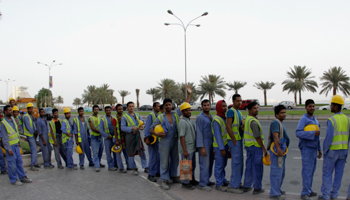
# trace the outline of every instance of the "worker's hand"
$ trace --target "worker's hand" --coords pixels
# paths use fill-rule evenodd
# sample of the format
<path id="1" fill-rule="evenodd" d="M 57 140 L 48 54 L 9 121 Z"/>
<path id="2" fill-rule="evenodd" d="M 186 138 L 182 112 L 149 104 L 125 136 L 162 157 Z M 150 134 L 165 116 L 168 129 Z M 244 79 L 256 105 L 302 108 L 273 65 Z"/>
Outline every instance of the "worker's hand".
<path id="1" fill-rule="evenodd" d="M 132 130 L 137 131 L 139 131 L 139 127 L 135 126 L 136 127 L 132 127 Z"/>
<path id="2" fill-rule="evenodd" d="M 319 136 L 320 135 L 320 131 L 318 130 L 315 131 L 315 136 Z"/>
<path id="3" fill-rule="evenodd" d="M 107 139 L 111 140 L 113 138 L 109 135 Z"/>
<path id="4" fill-rule="evenodd" d="M 142 125 L 140 128 L 140 130 L 144 130 L 145 126 L 146 125 Z"/>
<path id="5" fill-rule="evenodd" d="M 46 146 L 46 141 L 44 140 L 42 141 L 44 146 Z"/>
<path id="6" fill-rule="evenodd" d="M 21 147 L 21 143 L 19 141 L 18 145 L 19 143 L 19 147 Z"/>
<path id="7" fill-rule="evenodd" d="M 232 140 L 234 144 L 235 147 L 237 143 L 237 140 L 235 139 Z"/>
<path id="8" fill-rule="evenodd" d="M 221 150 L 221 155 L 224 157 L 226 157 L 226 150 L 224 149 L 225 150 Z"/>
<path id="9" fill-rule="evenodd" d="M 119 139 L 116 139 L 116 143 L 114 143 L 118 146 L 120 144 Z"/>
<path id="10" fill-rule="evenodd" d="M 189 94 L 193 93 L 192 92 L 192 91 L 189 85 L 186 86 L 187 92 Z"/>
<path id="11" fill-rule="evenodd" d="M 277 150 L 277 156 L 282 157 L 284 153 L 282 150 Z"/>
<path id="12" fill-rule="evenodd" d="M 72 133 L 67 133 L 68 136 L 71 137 L 73 136 Z"/>
<path id="13" fill-rule="evenodd" d="M 183 157 L 187 159 L 189 155 L 186 149 L 185 151 L 184 149 L 183 153 Z"/>
<path id="14" fill-rule="evenodd" d="M 157 136 L 162 138 L 165 137 L 165 133 L 161 132 L 160 133 L 156 133 L 156 137 Z"/>
<path id="15" fill-rule="evenodd" d="M 54 144 L 54 146 L 57 147 L 57 143 L 55 139 Z"/>
<path id="16" fill-rule="evenodd" d="M 268 152 L 264 149 L 264 157 L 267 156 Z"/>
<path id="17" fill-rule="evenodd" d="M 200 152 L 202 156 L 206 156 L 206 151 L 204 147 L 201 147 L 200 150 Z"/>
<path id="18" fill-rule="evenodd" d="M 149 137 L 146 137 L 145 140 L 146 144 L 149 145 L 150 145 L 150 142 Z"/>
<path id="19" fill-rule="evenodd" d="M 12 150 L 8 152 L 10 153 L 9 154 L 12 156 L 14 155 Z"/>
<path id="20" fill-rule="evenodd" d="M 318 152 L 318 159 L 320 159 L 322 157 L 322 153 L 320 149 Z"/>

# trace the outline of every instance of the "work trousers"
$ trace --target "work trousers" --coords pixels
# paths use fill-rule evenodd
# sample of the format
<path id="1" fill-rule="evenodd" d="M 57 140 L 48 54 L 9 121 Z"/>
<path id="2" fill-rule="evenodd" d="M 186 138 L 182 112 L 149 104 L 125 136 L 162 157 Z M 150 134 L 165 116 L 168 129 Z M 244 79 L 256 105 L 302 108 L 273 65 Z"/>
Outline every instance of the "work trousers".
<path id="1" fill-rule="evenodd" d="M 67 140 L 65 144 L 64 144 L 65 146 L 67 158 L 67 168 L 72 168 L 74 167 L 73 154 L 73 138 L 71 137 L 68 139 Z"/>
<path id="2" fill-rule="evenodd" d="M 201 147 L 198 148 L 199 156 L 200 177 L 199 186 L 203 187 L 208 185 L 210 180 L 210 178 L 212 175 L 214 160 L 213 146 L 212 145 L 213 140 L 211 139 L 204 139 L 203 141 L 204 147 L 206 151 L 206 156 L 201 155 L 200 151 Z"/>
<path id="3" fill-rule="evenodd" d="M 173 137 L 173 138 L 169 140 L 165 139 L 164 138 L 159 141 L 159 148 L 160 162 L 160 166 L 161 180 L 163 181 L 165 180 L 170 181 L 170 178 L 177 177 L 178 177 L 178 172 L 177 172 L 179 164 L 178 142 L 178 137 Z"/>
<path id="4" fill-rule="evenodd" d="M 214 147 L 215 155 L 215 165 L 214 169 L 215 171 L 214 175 L 216 180 L 216 186 L 222 186 L 226 181 L 227 183 L 227 179 L 225 178 L 226 174 L 225 172 L 225 168 L 227 164 L 228 156 L 228 145 L 225 145 L 226 156 L 224 158 L 221 154 L 221 152 L 219 148 L 218 147 Z"/>
<path id="5" fill-rule="evenodd" d="M 271 197 L 276 196 L 280 196 L 281 194 L 281 186 L 283 183 L 283 182 L 285 175 L 285 164 L 286 156 L 287 155 L 283 156 L 283 164 L 281 168 L 279 168 L 278 163 L 278 159 L 279 157 L 270 150 L 271 167 L 270 172 L 270 182 L 271 186 L 270 195 Z"/>
<path id="6" fill-rule="evenodd" d="M 263 168 L 262 158 L 263 156 L 263 151 L 261 147 L 255 147 L 254 145 L 249 147 L 245 147 L 247 153 L 246 164 L 245 176 L 244 183 L 244 187 L 247 188 L 251 187 L 253 183 L 253 185 L 254 189 L 257 190 L 262 188 Z"/>
<path id="7" fill-rule="evenodd" d="M 81 144 L 80 142 L 81 148 L 83 152 L 82 154 L 79 154 L 79 166 L 83 166 L 85 162 L 85 155 L 89 163 L 89 165 L 92 164 L 94 164 L 92 158 L 91 153 L 91 149 L 89 144 L 88 139 L 86 136 L 82 136 L 81 138 L 82 140 Z"/>
<path id="8" fill-rule="evenodd" d="M 112 152 L 111 148 L 112 148 L 114 144 L 112 138 L 111 140 L 107 139 L 105 139 L 104 142 L 106 155 L 108 166 L 108 168 L 114 168 L 115 163 L 114 162 L 114 158 L 116 158 L 116 153 Z M 113 158 L 112 156 L 113 154 Z"/>
<path id="9" fill-rule="evenodd" d="M 317 159 L 318 149 L 316 148 L 304 147 L 299 150 L 301 150 L 302 164 L 302 172 L 303 184 L 303 188 L 301 194 L 301 195 L 305 195 L 309 196 L 311 194 L 312 190 L 313 178 L 316 168 Z"/>
<path id="10" fill-rule="evenodd" d="M 31 151 L 31 166 L 36 165 L 37 163 L 37 145 L 35 137 L 31 137 L 27 136 L 27 140 Z"/>
<path id="11" fill-rule="evenodd" d="M 160 164 L 159 147 L 159 142 L 158 140 L 153 144 L 148 146 L 149 161 L 148 163 L 149 171 L 149 175 L 154 176 L 156 176 L 157 173 L 160 173 Z"/>
<path id="12" fill-rule="evenodd" d="M 55 146 L 53 145 L 54 152 L 55 154 L 55 158 L 57 163 L 57 167 L 62 166 L 61 156 L 64 161 L 65 161 L 67 167 L 67 156 L 65 148 L 62 142 L 62 135 L 56 135 L 56 140 L 57 146 Z"/>
<path id="13" fill-rule="evenodd" d="M 91 135 L 91 144 L 93 155 L 93 159 L 94 167 L 96 168 L 100 168 L 100 164 L 103 152 L 103 142 L 101 136 L 97 136 Z"/>
<path id="14" fill-rule="evenodd" d="M 44 162 L 44 166 L 47 167 L 51 165 L 52 165 L 51 160 L 51 146 L 47 137 L 47 141 L 44 137 L 46 144 L 47 145 L 43 145 L 43 142 L 40 136 L 39 138 L 39 144 L 41 148 L 43 160 Z"/>
<path id="15" fill-rule="evenodd" d="M 142 153 L 141 156 L 140 154 L 142 168 L 145 168 L 143 169 L 147 168 L 147 159 L 144 151 L 142 150 L 141 149 Z M 134 156 L 132 157 L 128 157 L 128 160 L 130 168 L 133 169 L 137 168 L 134 158 Z"/>
<path id="16" fill-rule="evenodd" d="M 6 171 L 5 159 L 3 153 L 1 149 L 0 154 L 0 167 L 1 171 L 4 171 L 2 172 Z"/>
<path id="17" fill-rule="evenodd" d="M 230 187 L 235 188 L 240 188 L 240 186 L 243 174 L 243 150 L 242 146 L 243 142 L 242 140 L 237 140 L 236 147 L 234 144 L 232 140 L 228 140 L 228 145 L 230 149 L 231 155 L 231 172 L 230 183 Z"/>
<path id="18" fill-rule="evenodd" d="M 24 171 L 22 158 L 18 144 L 14 145 L 11 145 L 11 149 L 13 153 L 13 155 L 12 157 L 6 149 L 6 152 L 7 156 L 8 174 L 9 178 L 11 183 L 15 183 L 17 179 L 22 180 L 26 175 Z"/>

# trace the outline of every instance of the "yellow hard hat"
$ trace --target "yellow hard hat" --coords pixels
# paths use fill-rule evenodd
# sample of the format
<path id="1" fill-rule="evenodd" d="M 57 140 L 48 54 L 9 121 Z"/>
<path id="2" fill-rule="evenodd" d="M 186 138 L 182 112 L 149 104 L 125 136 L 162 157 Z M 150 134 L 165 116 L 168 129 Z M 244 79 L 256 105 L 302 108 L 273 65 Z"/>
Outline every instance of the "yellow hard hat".
<path id="1" fill-rule="evenodd" d="M 142 120 L 139 120 L 139 126 L 142 126 L 144 123 Z"/>
<path id="2" fill-rule="evenodd" d="M 181 103 L 180 109 L 181 111 L 192 107 L 191 106 L 189 103 L 185 102 L 182 104 Z"/>
<path id="3" fill-rule="evenodd" d="M 122 148 L 120 145 L 114 145 L 111 149 L 114 153 L 118 153 L 121 152 Z"/>
<path id="4" fill-rule="evenodd" d="M 273 146 L 274 148 L 274 143 L 273 141 L 270 147 L 271 151 L 275 154 L 277 155 L 277 152 L 275 152 Z M 288 147 L 286 147 L 286 150 L 284 154 L 282 155 L 286 155 L 288 152 Z"/>
<path id="5" fill-rule="evenodd" d="M 63 112 L 64 114 L 70 112 L 72 111 L 68 108 L 64 108 Z"/>
<path id="6" fill-rule="evenodd" d="M 77 144 L 76 151 L 78 154 L 83 154 L 83 152 L 80 146 L 78 145 Z"/>
<path id="7" fill-rule="evenodd" d="M 269 166 L 271 165 L 271 162 L 270 155 L 268 154 L 262 158 L 262 161 L 264 165 Z"/>
<path id="8" fill-rule="evenodd" d="M 30 107 L 34 107 L 34 105 L 30 102 L 29 102 L 26 107 L 29 108 Z"/>
<path id="9" fill-rule="evenodd" d="M 155 132 L 158 133 L 164 133 L 164 129 L 163 128 L 159 123 L 154 129 Z"/>
<path id="10" fill-rule="evenodd" d="M 314 131 L 319 130 L 319 127 L 317 125 L 313 124 L 308 124 L 310 125 L 305 126 L 304 131 Z"/>
<path id="11" fill-rule="evenodd" d="M 21 148 L 19 148 L 20 150 L 20 154 L 23 155 L 23 152 Z"/>
<path id="12" fill-rule="evenodd" d="M 19 108 L 16 106 L 15 106 L 11 109 L 14 111 L 19 111 Z"/>
<path id="13" fill-rule="evenodd" d="M 10 98 L 9 101 L 10 103 L 13 99 L 15 102 L 15 99 L 14 98 Z"/>
<path id="14" fill-rule="evenodd" d="M 340 105 L 344 105 L 344 100 L 342 96 L 338 95 L 334 95 L 332 98 L 331 103 L 340 104 Z"/>
<path id="15" fill-rule="evenodd" d="M 1 147 L 4 157 L 6 154 L 6 150 L 2 147 Z"/>
<path id="16" fill-rule="evenodd" d="M 152 133 L 150 138 L 149 136 L 150 144 L 151 145 L 152 145 L 156 142 L 157 138 L 157 136 L 153 135 Z M 146 138 L 145 136 L 144 141 L 146 144 Z"/>

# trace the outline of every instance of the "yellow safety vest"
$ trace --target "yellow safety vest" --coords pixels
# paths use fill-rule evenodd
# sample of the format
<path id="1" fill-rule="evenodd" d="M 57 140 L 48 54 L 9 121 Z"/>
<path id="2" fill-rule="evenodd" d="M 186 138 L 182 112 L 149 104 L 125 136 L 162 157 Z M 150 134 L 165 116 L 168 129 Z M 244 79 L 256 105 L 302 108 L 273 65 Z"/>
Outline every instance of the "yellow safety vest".
<path id="1" fill-rule="evenodd" d="M 162 114 L 158 116 L 158 118 L 160 122 L 160 124 L 163 122 L 164 118 L 164 114 Z M 179 122 L 179 117 L 176 111 L 174 114 L 176 121 L 176 126 Z M 158 139 L 160 142 L 162 138 L 160 137 L 158 137 Z M 177 137 L 176 135 L 175 137 Z"/>
<path id="2" fill-rule="evenodd" d="M 73 119 L 73 124 L 75 123 L 77 127 L 78 141 L 80 143 L 82 142 L 80 130 L 80 121 L 79 117 L 77 117 Z M 84 119 L 85 124 L 87 124 L 86 128 L 85 128 L 87 132 L 89 126 L 89 122 L 87 120 L 85 116 Z"/>
<path id="3" fill-rule="evenodd" d="M 348 149 L 349 137 L 349 119 L 343 114 L 337 114 L 328 119 L 332 122 L 334 132 L 333 136 L 333 140 L 331 146 L 328 148 L 331 150 L 346 150 Z"/>
<path id="4" fill-rule="evenodd" d="M 241 137 L 239 132 L 240 128 L 240 124 L 238 112 L 239 112 L 242 117 L 242 115 L 240 111 L 235 109 L 232 107 L 231 109 L 234 113 L 234 120 L 231 126 L 234 136 L 236 139 L 237 140 L 241 140 Z M 229 134 L 228 136 L 228 140 L 231 140 L 231 138 Z"/>
<path id="5" fill-rule="evenodd" d="M 66 127 L 67 133 L 71 133 L 71 127 L 69 121 L 66 119 L 65 119 L 62 121 L 66 123 Z M 62 143 L 65 144 L 69 138 L 69 137 L 66 133 L 62 133 Z"/>
<path id="6" fill-rule="evenodd" d="M 244 143 L 246 147 L 249 147 L 253 145 L 257 147 L 261 147 L 256 140 L 253 134 L 253 132 L 250 126 L 250 125 L 252 121 L 256 121 L 258 124 L 261 136 L 262 143 L 264 144 L 264 135 L 263 135 L 261 126 L 259 121 L 254 117 L 248 115 L 245 121 L 244 132 Z"/>
<path id="7" fill-rule="evenodd" d="M 104 129 L 105 133 L 110 134 L 109 128 L 108 126 L 108 122 L 106 116 L 105 116 L 101 118 L 103 120 L 104 124 Z M 118 134 L 118 140 L 119 138 L 119 128 L 118 130 L 119 126 L 118 121 L 115 117 L 112 117 L 112 121 L 114 119 L 116 119 L 117 123 L 117 129 L 116 127 Z M 115 138 L 115 135 L 113 135 L 113 138 Z"/>
<path id="8" fill-rule="evenodd" d="M 53 132 L 54 137 L 56 140 L 56 128 L 55 123 L 52 119 L 49 123 L 50 126 Z M 51 133 L 48 134 L 49 136 L 49 142 L 52 144 L 54 144 L 54 141 L 51 135 Z M 59 121 L 62 126 L 62 123 L 59 119 Z M 51 130 L 49 131 L 51 132 Z"/>
<path id="9" fill-rule="evenodd" d="M 218 147 L 217 141 L 215 137 L 213 126 L 214 121 L 218 122 L 221 128 L 221 134 L 224 146 L 228 143 L 228 133 L 226 127 L 225 121 L 219 116 L 215 116 L 213 119 L 212 124 L 211 122 L 212 133 L 214 137 L 213 138 L 213 147 Z"/>
<path id="10" fill-rule="evenodd" d="M 24 135 L 31 137 L 33 137 L 33 134 L 30 133 L 25 124 L 24 122 Z M 24 118 L 27 117 L 28 117 L 31 128 L 33 129 L 33 122 L 31 117 L 28 112 L 25 116 L 24 114 Z"/>
<path id="11" fill-rule="evenodd" d="M 5 127 L 6 128 L 9 141 L 9 145 L 11 145 L 18 144 L 19 142 L 19 133 L 17 125 L 13 117 L 11 117 L 14 124 L 15 125 L 15 129 L 13 129 L 11 125 L 5 120 L 7 119 L 2 120 L 2 122 L 1 122 Z"/>
<path id="12" fill-rule="evenodd" d="M 93 122 L 94 126 L 95 129 L 98 130 L 99 130 L 100 120 L 101 119 L 100 116 L 94 117 L 96 116 L 91 116 L 90 115 L 89 120 Z M 97 133 L 91 130 L 91 135 L 98 136 L 100 136 L 100 133 Z"/>
<path id="13" fill-rule="evenodd" d="M 132 118 L 127 114 L 125 114 L 122 116 L 126 119 L 128 127 L 133 127 L 137 126 L 134 122 Z M 140 119 L 140 118 L 138 113 L 134 113 L 136 115 L 137 123 Z"/>

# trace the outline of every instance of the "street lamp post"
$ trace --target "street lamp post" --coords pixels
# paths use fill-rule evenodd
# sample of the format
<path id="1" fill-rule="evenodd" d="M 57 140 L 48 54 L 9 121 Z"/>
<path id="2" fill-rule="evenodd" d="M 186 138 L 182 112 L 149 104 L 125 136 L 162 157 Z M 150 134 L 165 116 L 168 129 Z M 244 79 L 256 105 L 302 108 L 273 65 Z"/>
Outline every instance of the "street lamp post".
<path id="1" fill-rule="evenodd" d="M 9 80 L 11 79 L 3 80 L 0 79 L 0 81 L 2 81 L 6 82 L 7 86 L 6 93 L 6 98 L 8 98 L 8 84 L 9 82 L 13 82 L 16 80 Z"/>
<path id="2" fill-rule="evenodd" d="M 184 24 L 181 19 L 176 16 L 171 10 L 168 10 L 167 12 L 177 18 L 181 23 L 182 24 L 176 23 L 165 23 L 163 24 L 167 26 L 172 25 L 179 25 L 183 28 L 184 32 L 184 46 L 185 64 L 185 85 L 187 85 L 187 59 L 186 42 L 186 33 L 187 29 L 189 26 L 193 26 L 200 27 L 200 24 L 192 24 L 190 23 L 197 19 L 204 16 L 208 15 L 208 12 L 206 12 L 190 21 L 186 26 Z M 187 92 L 185 92 L 185 98 L 187 98 Z"/>

